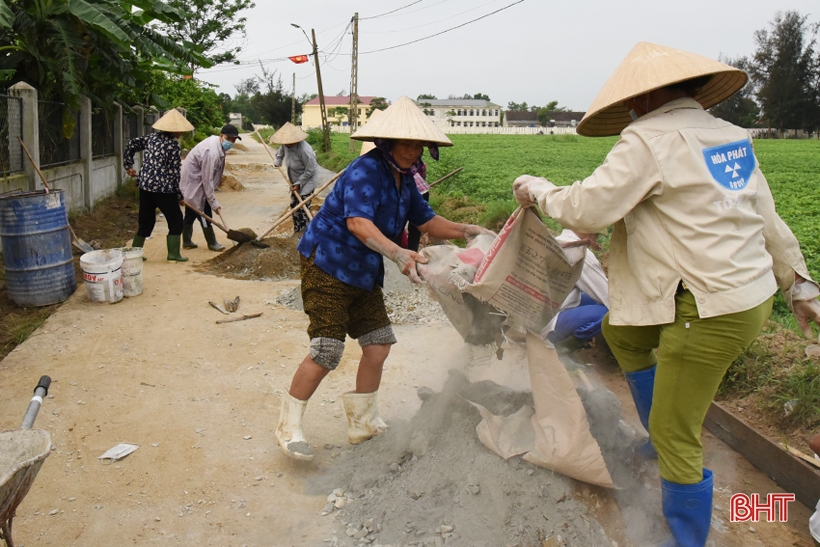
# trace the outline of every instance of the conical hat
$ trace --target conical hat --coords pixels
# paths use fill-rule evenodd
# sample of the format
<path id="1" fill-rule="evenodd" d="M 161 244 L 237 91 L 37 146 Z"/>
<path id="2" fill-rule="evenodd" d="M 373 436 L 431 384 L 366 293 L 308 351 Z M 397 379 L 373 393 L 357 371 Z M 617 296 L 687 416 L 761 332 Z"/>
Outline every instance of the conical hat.
<path id="1" fill-rule="evenodd" d="M 192 131 L 196 128 L 175 108 L 173 108 L 168 111 L 158 120 L 151 126 L 158 131 L 173 132 L 185 132 Z"/>
<path id="2" fill-rule="evenodd" d="M 361 146 L 360 156 L 365 154 L 375 148 L 375 144 L 371 141 L 364 141 Z M 377 117 L 380 116 L 383 111 L 376 108 L 370 115 L 365 125 Z"/>
<path id="3" fill-rule="evenodd" d="M 272 144 L 293 144 L 306 140 L 309 135 L 289 122 L 286 122 L 279 130 L 270 137 L 269 142 Z"/>
<path id="4" fill-rule="evenodd" d="M 609 136 L 619 134 L 632 120 L 623 101 L 670 85 L 708 75 L 715 75 L 692 97 L 707 109 L 730 97 L 746 84 L 748 76 L 744 71 L 706 57 L 668 47 L 641 41 L 633 48 L 604 85 L 576 129 L 579 134 L 587 136 Z"/>
<path id="5" fill-rule="evenodd" d="M 452 146 L 453 144 L 447 136 L 438 128 L 428 118 L 409 97 L 403 96 L 390 106 L 376 119 L 372 119 L 353 134 L 350 138 L 358 140 L 371 141 L 377 138 L 404 140 L 413 140 L 437 144 L 441 146 Z"/>

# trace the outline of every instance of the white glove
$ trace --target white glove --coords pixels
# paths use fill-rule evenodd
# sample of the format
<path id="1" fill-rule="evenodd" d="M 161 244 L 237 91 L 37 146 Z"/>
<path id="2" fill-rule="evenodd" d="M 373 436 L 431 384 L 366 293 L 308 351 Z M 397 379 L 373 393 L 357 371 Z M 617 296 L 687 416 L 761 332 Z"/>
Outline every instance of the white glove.
<path id="1" fill-rule="evenodd" d="M 524 207 L 531 207 L 535 206 L 546 191 L 552 188 L 556 188 L 554 184 L 542 178 L 529 175 L 523 175 L 514 180 L 513 187 L 514 197 L 518 203 Z"/>
<path id="2" fill-rule="evenodd" d="M 423 264 L 428 262 L 428 259 L 417 253 L 407 249 L 399 248 L 394 252 L 387 256 L 396 263 L 402 273 L 415 283 L 422 283 L 422 279 L 418 276 L 417 264 Z"/>
<path id="3" fill-rule="evenodd" d="M 820 300 L 816 297 L 820 296 L 820 288 L 814 283 L 807 281 L 802 281 L 793 284 L 787 295 L 787 300 L 789 303 L 795 318 L 800 326 L 803 333 L 806 338 L 813 338 L 814 336 L 809 320 L 812 320 L 816 324 L 820 325 Z"/>
<path id="4" fill-rule="evenodd" d="M 274 162 L 274 167 L 278 167 L 277 168 L 281 166 L 282 164 L 281 162 L 275 161 Z"/>
<path id="5" fill-rule="evenodd" d="M 475 239 L 476 236 L 484 234 L 489 235 L 496 237 L 497 234 L 488 229 L 478 225 L 466 225 L 464 231 L 465 238 L 468 243 Z"/>

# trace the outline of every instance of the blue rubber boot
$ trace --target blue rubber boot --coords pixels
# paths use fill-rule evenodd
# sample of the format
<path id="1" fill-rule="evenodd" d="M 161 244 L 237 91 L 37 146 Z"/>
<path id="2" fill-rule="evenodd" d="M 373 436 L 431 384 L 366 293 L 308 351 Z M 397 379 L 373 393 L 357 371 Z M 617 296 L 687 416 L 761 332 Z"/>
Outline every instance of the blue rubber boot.
<path id="1" fill-rule="evenodd" d="M 662 479 L 662 502 L 663 512 L 672 535 L 673 539 L 664 544 L 664 547 L 704 547 L 710 529 L 712 512 L 713 488 L 713 474 L 711 470 L 703 468 L 703 481 L 695 484 L 687 485 L 673 483 Z"/>
<path id="2" fill-rule="evenodd" d="M 630 373 L 624 373 L 638 412 L 640 420 L 647 432 L 649 432 L 649 417 L 652 404 L 656 366 L 651 367 L 651 368 L 636 372 Z M 650 439 L 638 447 L 636 451 L 639 455 L 645 459 L 657 459 L 657 453 Z"/>

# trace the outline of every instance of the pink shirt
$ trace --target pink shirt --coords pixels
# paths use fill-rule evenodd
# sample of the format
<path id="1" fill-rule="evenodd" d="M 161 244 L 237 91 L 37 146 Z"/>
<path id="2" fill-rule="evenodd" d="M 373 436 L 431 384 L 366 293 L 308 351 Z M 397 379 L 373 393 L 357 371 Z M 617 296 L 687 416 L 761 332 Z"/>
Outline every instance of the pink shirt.
<path id="1" fill-rule="evenodd" d="M 180 189 L 185 200 L 202 211 L 207 200 L 213 211 L 217 210 L 220 206 L 214 195 L 215 188 L 220 184 L 225 164 L 225 152 L 222 148 L 220 136 L 210 136 L 199 143 L 189 152 L 182 164 L 180 183 Z"/>

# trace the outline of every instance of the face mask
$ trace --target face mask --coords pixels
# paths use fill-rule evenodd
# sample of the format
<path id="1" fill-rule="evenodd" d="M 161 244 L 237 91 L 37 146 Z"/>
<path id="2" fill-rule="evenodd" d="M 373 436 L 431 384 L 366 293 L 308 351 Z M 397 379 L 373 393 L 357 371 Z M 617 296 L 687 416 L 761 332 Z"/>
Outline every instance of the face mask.
<path id="1" fill-rule="evenodd" d="M 235 143 L 229 142 L 231 141 L 224 140 L 221 144 L 224 151 L 228 151 L 233 148 L 234 144 Z"/>
<path id="2" fill-rule="evenodd" d="M 639 119 L 639 116 L 634 109 L 629 110 L 629 114 L 633 122 Z"/>

